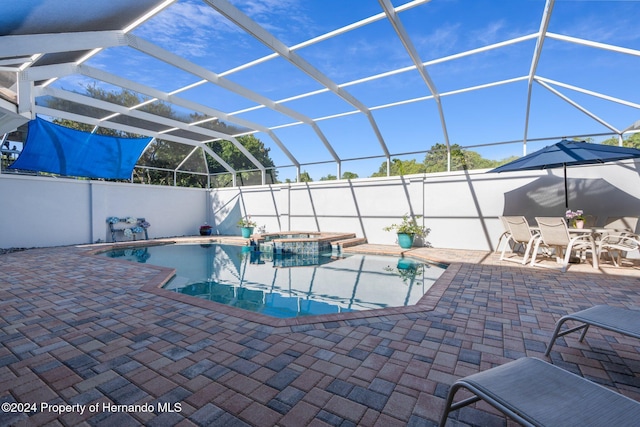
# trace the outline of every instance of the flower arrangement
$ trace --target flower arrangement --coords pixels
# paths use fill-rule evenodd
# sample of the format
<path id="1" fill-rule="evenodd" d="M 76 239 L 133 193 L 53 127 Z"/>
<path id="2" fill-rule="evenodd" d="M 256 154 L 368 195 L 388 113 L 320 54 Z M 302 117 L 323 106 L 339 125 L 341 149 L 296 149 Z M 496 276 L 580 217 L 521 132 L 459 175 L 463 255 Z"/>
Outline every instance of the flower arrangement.
<path id="1" fill-rule="evenodd" d="M 566 219 L 570 223 L 572 227 L 576 228 L 577 226 L 577 222 L 580 221 L 585 221 L 586 219 L 583 210 L 578 210 L 574 211 L 570 210 L 567 210 L 565 214 Z"/>
<path id="2" fill-rule="evenodd" d="M 578 210 L 574 211 L 568 210 L 566 212 L 566 218 L 570 220 L 585 220 L 585 218 L 583 210 Z"/>
<path id="3" fill-rule="evenodd" d="M 392 224 L 389 226 L 383 228 L 384 231 L 394 231 L 399 234 L 407 234 L 422 237 L 426 236 L 431 230 L 417 223 L 417 219 L 422 218 L 421 214 L 410 218 L 408 214 L 404 214 L 402 218 L 402 222 L 398 224 Z"/>
<path id="4" fill-rule="evenodd" d="M 251 216 L 247 214 L 247 216 L 241 218 L 238 222 L 238 227 L 252 228 L 257 226 L 255 225 L 257 225 L 255 221 L 251 220 Z"/>

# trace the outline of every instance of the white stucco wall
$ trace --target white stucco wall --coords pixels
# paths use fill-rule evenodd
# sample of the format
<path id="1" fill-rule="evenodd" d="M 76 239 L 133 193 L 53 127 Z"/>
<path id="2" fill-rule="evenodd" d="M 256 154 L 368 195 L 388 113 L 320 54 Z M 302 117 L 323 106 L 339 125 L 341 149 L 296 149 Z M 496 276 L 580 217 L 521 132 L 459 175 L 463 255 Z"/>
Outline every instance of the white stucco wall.
<path id="1" fill-rule="evenodd" d="M 209 190 L 96 181 L 9 175 L 0 175 L 0 248 L 17 247 L 36 247 L 86 243 L 109 240 L 105 219 L 110 216 L 144 217 L 152 224 L 148 231 L 151 238 L 197 234 L 199 225 L 207 221 L 214 226 L 214 233 L 240 235 L 236 223 L 241 216 L 248 214 L 267 231 L 295 230 L 353 232 L 372 243 L 395 244 L 396 235 L 381 230 L 407 213 L 424 216 L 424 224 L 432 230 L 426 240 L 435 247 L 492 250 L 502 230 L 499 215 L 552 216 L 564 216 L 564 187 L 561 169 L 542 171 L 495 174 L 478 171 L 430 174 L 385 178 L 330 181 Z M 609 216 L 640 216 L 640 162 L 631 162 L 567 168 L 571 207 L 599 217 L 600 224 Z"/>
<path id="2" fill-rule="evenodd" d="M 287 230 L 337 231 L 355 232 L 358 237 L 366 237 L 370 243 L 394 244 L 397 238 L 393 233 L 382 231 L 383 227 L 398 221 L 406 212 L 424 216 L 424 225 L 432 229 L 426 241 L 434 247 L 488 250 L 494 248 L 503 230 L 499 215 L 525 215 L 533 222 L 535 216 L 565 216 L 563 169 L 551 170 L 494 174 L 485 170 L 416 175 L 412 176 L 273 185 L 264 187 L 232 188 L 212 190 L 212 198 L 225 209 L 214 210 L 216 223 L 231 224 L 231 228 L 220 228 L 219 233 L 233 232 L 233 226 L 241 215 L 250 214 L 255 221 L 269 232 Z M 638 172 L 640 163 L 626 162 L 567 168 L 569 207 L 574 210 L 582 209 L 588 214 L 598 216 L 600 224 L 609 216 L 640 216 L 640 176 Z"/>
<path id="3" fill-rule="evenodd" d="M 0 248 L 21 247 L 41 247 L 102 242 L 111 240 L 105 218 L 112 216 L 127 217 L 145 217 L 151 224 L 148 233 L 150 238 L 190 235 L 197 234 L 199 225 L 207 221 L 207 206 L 208 192 L 201 189 L 195 189 L 122 183 L 13 175 L 0 175 Z"/>

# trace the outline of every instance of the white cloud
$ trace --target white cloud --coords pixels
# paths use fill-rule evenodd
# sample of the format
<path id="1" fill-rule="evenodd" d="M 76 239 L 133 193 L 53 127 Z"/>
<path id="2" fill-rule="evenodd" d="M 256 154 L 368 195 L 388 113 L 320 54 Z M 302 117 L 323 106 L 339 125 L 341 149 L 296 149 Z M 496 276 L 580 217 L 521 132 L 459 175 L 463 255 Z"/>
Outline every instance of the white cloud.
<path id="1" fill-rule="evenodd" d="M 136 30 L 136 34 L 170 50 L 176 54 L 188 57 L 200 57 L 209 53 L 209 47 L 214 43 L 221 40 L 230 34 L 239 33 L 239 29 L 206 4 L 198 2 L 177 2 L 171 7 L 159 14 Z"/>
<path id="2" fill-rule="evenodd" d="M 437 27 L 431 32 L 427 33 L 423 36 L 413 36 L 412 39 L 418 51 L 427 53 L 424 57 L 420 58 L 424 61 L 428 59 L 436 58 L 445 55 L 449 55 L 456 52 L 455 47 L 459 44 L 460 24 L 444 24 L 438 27 Z"/>
<path id="3" fill-rule="evenodd" d="M 472 39 L 477 40 L 479 46 L 489 45 L 504 40 L 505 24 L 503 20 L 490 22 L 480 30 L 472 34 Z"/>

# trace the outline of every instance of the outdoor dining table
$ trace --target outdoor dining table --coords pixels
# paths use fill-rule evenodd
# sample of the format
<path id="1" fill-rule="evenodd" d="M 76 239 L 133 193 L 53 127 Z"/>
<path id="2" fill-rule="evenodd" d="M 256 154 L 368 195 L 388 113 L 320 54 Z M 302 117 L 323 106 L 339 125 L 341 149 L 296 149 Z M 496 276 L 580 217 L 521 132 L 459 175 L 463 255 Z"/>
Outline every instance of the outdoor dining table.
<path id="1" fill-rule="evenodd" d="M 601 235 L 610 232 L 620 232 L 623 230 L 618 230 L 601 227 L 585 227 L 581 228 L 568 228 L 569 234 L 591 234 L 595 239 L 601 237 Z"/>

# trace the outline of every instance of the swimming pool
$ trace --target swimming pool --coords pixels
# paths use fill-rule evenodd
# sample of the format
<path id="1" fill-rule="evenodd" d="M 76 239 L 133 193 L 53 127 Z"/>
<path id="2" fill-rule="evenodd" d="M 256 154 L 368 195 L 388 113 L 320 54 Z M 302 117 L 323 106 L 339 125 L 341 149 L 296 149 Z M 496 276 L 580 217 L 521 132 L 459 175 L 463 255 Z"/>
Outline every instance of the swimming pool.
<path id="1" fill-rule="evenodd" d="M 306 255 L 286 255 L 282 256 L 254 251 L 249 247 L 219 244 L 173 244 L 167 245 L 112 250 L 104 254 L 108 256 L 177 269 L 176 275 L 163 287 L 169 290 L 278 318 L 288 318 L 406 306 L 416 304 L 446 269 L 445 265 L 419 262 L 411 259 L 375 255 L 322 253 L 310 257 Z"/>

